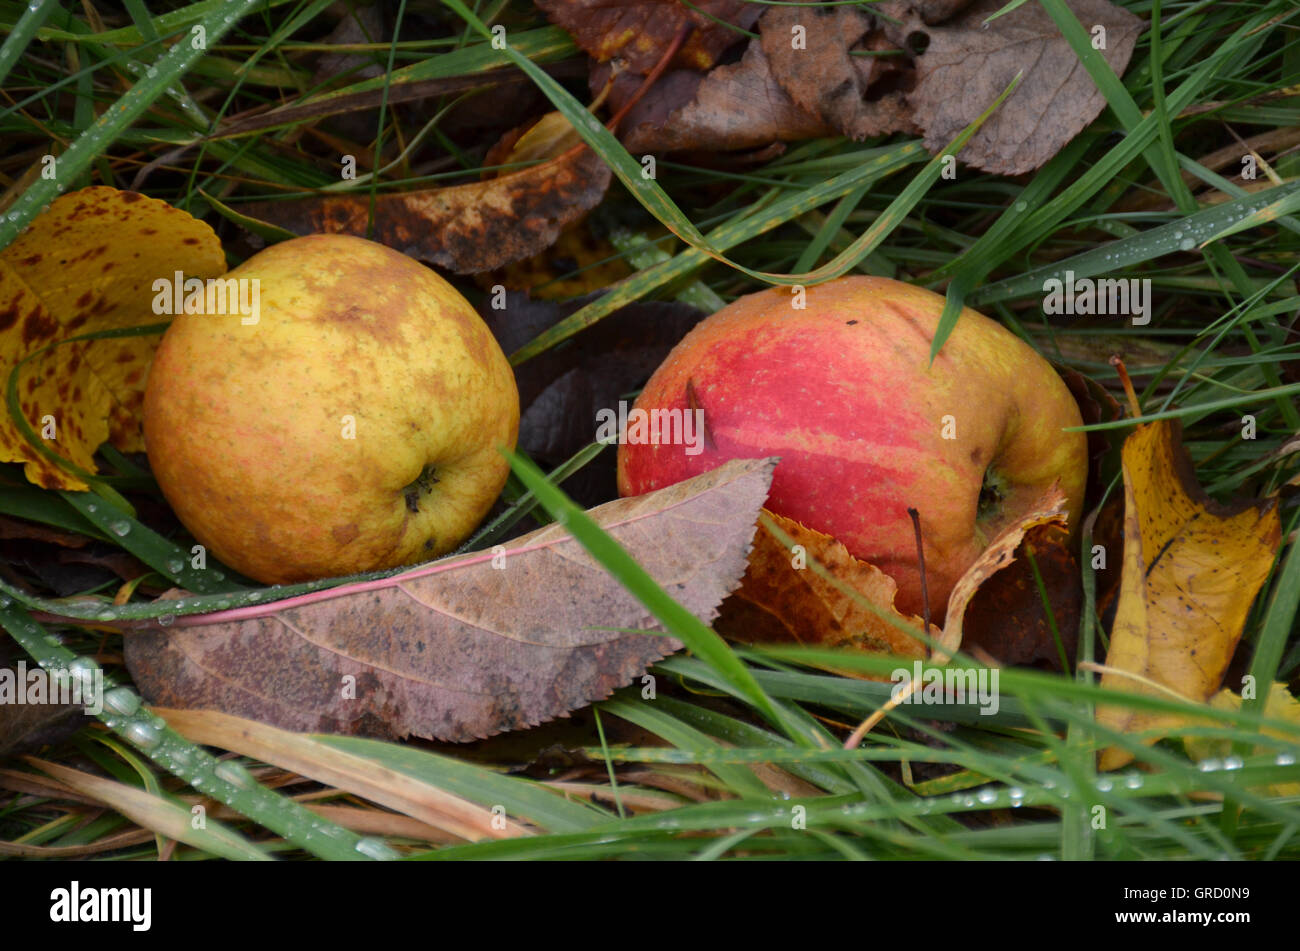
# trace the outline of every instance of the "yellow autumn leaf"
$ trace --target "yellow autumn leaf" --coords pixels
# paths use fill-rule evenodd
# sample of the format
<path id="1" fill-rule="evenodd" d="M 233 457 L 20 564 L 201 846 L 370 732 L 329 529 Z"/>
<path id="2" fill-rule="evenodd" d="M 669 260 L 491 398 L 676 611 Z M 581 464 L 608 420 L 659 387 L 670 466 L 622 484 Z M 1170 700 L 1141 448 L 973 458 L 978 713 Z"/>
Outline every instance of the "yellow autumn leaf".
<path id="1" fill-rule="evenodd" d="M 219 241 L 210 226 L 164 203 L 132 192 L 97 185 L 60 197 L 0 254 L 0 361 L 6 381 L 15 364 L 47 345 L 82 334 L 161 322 L 153 309 L 155 280 L 173 281 L 178 271 L 187 279 L 217 277 L 227 269 Z M 95 472 L 93 454 L 106 441 L 126 452 L 143 450 L 140 414 L 147 371 L 158 342 L 157 335 L 73 343 L 55 347 L 27 363 L 20 372 L 17 397 L 23 417 L 49 449 L 83 470 Z M 26 478 L 43 487 L 82 490 L 87 483 L 35 450 L 6 411 L 0 419 L 0 461 L 25 463 Z"/>
<path id="2" fill-rule="evenodd" d="M 1275 497 L 1223 506 L 1208 497 L 1198 484 L 1182 443 L 1178 422 L 1162 420 L 1136 428 L 1121 450 L 1125 496 L 1124 545 L 1120 593 L 1102 687 L 1165 697 L 1176 695 L 1201 704 L 1209 700 L 1220 686 L 1241 635 L 1251 604 L 1267 577 L 1282 535 Z M 1176 714 L 1151 713 L 1100 704 L 1096 722 L 1120 733 L 1153 732 L 1149 740 L 1188 722 Z M 1130 752 L 1114 747 L 1103 751 L 1098 767 L 1107 770 L 1124 766 L 1134 758 Z"/>
<path id="3" fill-rule="evenodd" d="M 1271 685 L 1263 714 L 1267 718 L 1285 721 L 1300 726 L 1300 702 L 1289 691 L 1285 683 L 1276 682 Z M 1197 762 L 1225 758 L 1231 754 L 1233 744 L 1230 740 L 1202 737 L 1188 737 L 1184 743 L 1189 756 Z M 1241 695 L 1224 688 L 1214 696 L 1209 705 L 1217 709 L 1227 711 L 1240 711 L 1243 702 Z M 1275 797 L 1300 795 L 1300 782 L 1274 784 L 1267 787 L 1267 794 Z M 1264 728 L 1262 734 L 1285 741 L 1292 746 L 1296 745 L 1295 736 L 1275 729 Z M 1253 755 L 1263 755 L 1274 751 L 1277 747 L 1269 743 L 1253 747 Z"/>

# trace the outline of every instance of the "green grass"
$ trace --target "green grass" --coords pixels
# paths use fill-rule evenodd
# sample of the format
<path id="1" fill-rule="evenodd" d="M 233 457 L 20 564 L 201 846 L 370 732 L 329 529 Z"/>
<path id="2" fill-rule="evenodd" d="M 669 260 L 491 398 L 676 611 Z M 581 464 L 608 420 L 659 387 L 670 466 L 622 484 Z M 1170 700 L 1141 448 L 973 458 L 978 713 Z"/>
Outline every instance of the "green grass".
<path id="1" fill-rule="evenodd" d="M 354 51 L 386 74 L 315 82 L 309 60 L 328 30 L 325 1 L 297 0 L 136 4 L 100 28 L 76 4 L 0 2 L 1 247 L 61 191 L 96 183 L 126 188 L 154 161 L 140 189 L 208 220 L 232 247 L 247 202 L 350 188 L 363 195 L 476 180 L 489 145 L 446 120 L 461 90 L 434 95 L 418 116 L 399 103 L 407 84 L 474 77 L 513 63 L 567 116 L 618 176 L 594 220 L 633 275 L 511 355 L 519 366 L 634 300 L 676 298 L 711 309 L 770 283 L 805 284 L 847 272 L 899 277 L 947 294 L 946 334 L 964 302 L 996 318 L 1049 356 L 1119 391 L 1110 353 L 1126 348 L 1146 419 L 1180 418 L 1200 482 L 1218 497 L 1273 494 L 1300 474 L 1300 454 L 1277 455 L 1300 432 L 1300 337 L 1286 333 L 1298 310 L 1300 136 L 1300 12 L 1286 0 L 1121 4 L 1150 23 L 1123 78 L 1112 75 L 1063 0 L 1044 1 L 1106 97 L 1108 110 L 1042 169 L 1012 180 L 965 168 L 951 181 L 917 141 L 826 139 L 795 144 L 764 164 L 723 170 L 663 159 L 655 182 L 587 112 L 586 84 L 544 70 L 579 56 L 569 38 L 521 0 L 392 5 L 402 19 L 397 42 L 363 43 Z M 194 595 L 160 606 L 141 596 L 114 607 L 110 589 L 79 607 L 53 603 L 54 593 L 0 579 L 0 623 L 30 657 L 49 666 L 99 656 L 121 706 L 41 758 L 91 769 L 153 797 L 159 829 L 198 791 L 235 810 L 212 834 L 175 845 L 178 859 L 237 854 L 336 858 L 987 859 L 1300 858 L 1300 797 L 1269 794 L 1269 785 L 1300 782 L 1300 728 L 1271 722 L 1288 740 L 1264 736 L 1262 703 L 1205 716 L 1198 731 L 1233 752 L 1197 766 L 1176 741 L 1112 735 L 1093 724 L 1093 706 L 1106 698 L 1092 676 L 1003 670 L 997 714 L 960 706 L 900 707 L 849 751 L 843 738 L 889 699 L 890 684 L 825 673 L 825 664 L 888 675 L 892 661 L 805 649 L 732 646 L 681 607 L 556 487 L 603 451 L 592 445 L 548 476 L 518 456 L 506 513 L 472 542 L 486 547 L 524 516 L 555 517 L 688 648 L 654 667 L 655 699 L 637 681 L 564 731 L 564 745 L 583 759 L 581 795 L 560 768 L 515 776 L 558 732 L 452 748 L 329 737 L 327 745 L 532 824 L 534 837 L 436 847 L 412 838 L 359 836 L 246 776 L 274 774 L 252 759 L 222 763 L 140 708 L 121 665 L 119 635 L 32 618 L 54 608 L 90 622 L 208 611 L 321 587 L 321 583 L 269 591 L 186 567 L 187 540 L 154 534 L 127 507 L 158 492 L 132 461 L 106 450 L 95 493 L 50 493 L 27 486 L 14 465 L 0 471 L 0 512 L 119 544 L 157 572 L 153 583 L 184 583 Z M 1258 683 L 1300 684 L 1300 559 L 1293 544 L 1300 508 L 1283 496 L 1283 549 L 1245 627 L 1244 658 Z M 90 850 L 136 827 L 111 808 L 86 824 L 78 804 L 0 790 L 0 846 Z M 1065 273 L 1151 279 L 1156 305 L 1150 325 L 1085 320 L 1048 327 L 1038 315 L 1043 280 Z M 357 154 L 381 148 L 380 171 L 345 184 L 308 130 L 360 93 L 383 97 L 348 134 Z M 1105 628 L 1094 607 L 1095 578 L 1082 558 L 1086 608 L 1076 661 L 1103 659 Z M 300 107 L 255 131 L 209 136 L 227 120 L 264 105 Z M 1240 141 L 1256 143 L 1269 166 L 1242 183 L 1240 155 L 1211 160 Z M 1136 764 L 1116 774 L 1096 774 L 1095 751 L 1113 744 L 1132 750 Z M 169 846 L 158 836 L 103 852 L 114 858 L 151 858 Z M 1118 701 L 1138 709 L 1179 710 L 1171 700 L 1126 695 Z M 32 173 L 46 151 L 60 156 L 58 182 Z M 509 26 L 511 49 L 494 51 L 486 36 L 495 22 Z M 164 41 L 204 25 L 207 50 Z M 1255 416 L 1256 439 L 1239 438 L 1244 413 Z M 468 297 L 482 293 L 470 279 L 456 279 Z M 1122 436 L 1133 419 L 1108 424 Z"/>

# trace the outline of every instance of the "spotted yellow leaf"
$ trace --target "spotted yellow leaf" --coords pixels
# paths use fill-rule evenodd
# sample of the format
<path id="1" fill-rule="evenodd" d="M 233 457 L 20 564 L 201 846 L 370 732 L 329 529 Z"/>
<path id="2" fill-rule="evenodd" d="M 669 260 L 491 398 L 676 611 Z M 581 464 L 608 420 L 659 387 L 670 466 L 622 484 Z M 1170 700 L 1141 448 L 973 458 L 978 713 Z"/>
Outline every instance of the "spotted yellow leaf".
<path id="1" fill-rule="evenodd" d="M 227 269 L 219 241 L 210 227 L 168 204 L 131 192 L 97 185 L 60 197 L 0 254 L 0 362 L 6 382 L 14 365 L 43 347 L 77 335 L 156 323 L 168 319 L 153 312 L 156 280 L 173 281 L 178 271 L 187 279 L 217 277 Z M 82 470 L 94 472 L 93 453 L 107 440 L 123 451 L 143 450 L 140 411 L 145 383 L 158 336 L 143 336 L 59 345 L 32 359 L 19 373 L 18 401 L 22 416 L 48 449 Z M 0 418 L 0 461 L 24 463 L 28 480 L 48 488 L 86 489 L 85 481 L 32 447 L 8 412 Z"/>

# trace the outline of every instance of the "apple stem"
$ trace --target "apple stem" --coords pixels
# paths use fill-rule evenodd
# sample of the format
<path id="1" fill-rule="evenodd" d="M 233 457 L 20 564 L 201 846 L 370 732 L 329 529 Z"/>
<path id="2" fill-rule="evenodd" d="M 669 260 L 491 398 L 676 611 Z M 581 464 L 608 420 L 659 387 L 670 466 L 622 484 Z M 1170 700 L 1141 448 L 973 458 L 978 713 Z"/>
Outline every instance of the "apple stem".
<path id="1" fill-rule="evenodd" d="M 924 631 L 929 635 L 931 620 L 927 580 L 920 523 L 918 510 L 914 507 L 908 507 L 907 511 L 913 523 L 917 552 L 923 605 L 923 611 Z"/>
<path id="2" fill-rule="evenodd" d="M 1142 413 L 1140 406 L 1132 381 L 1120 356 L 1116 354 L 1109 357 L 1109 363 L 1116 368 L 1119 377 L 1129 403 L 1133 417 L 1140 417 Z"/>

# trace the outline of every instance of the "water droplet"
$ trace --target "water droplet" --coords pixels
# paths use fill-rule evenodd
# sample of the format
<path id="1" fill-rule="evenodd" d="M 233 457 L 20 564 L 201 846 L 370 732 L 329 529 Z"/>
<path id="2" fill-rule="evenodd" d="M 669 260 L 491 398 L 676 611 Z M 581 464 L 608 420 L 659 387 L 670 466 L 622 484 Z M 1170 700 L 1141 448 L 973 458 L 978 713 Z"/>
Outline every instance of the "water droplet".
<path id="1" fill-rule="evenodd" d="M 1026 795 L 1025 791 L 1019 787 L 1011 787 L 1008 791 L 1008 795 L 1012 808 L 1018 808 L 1023 805 L 1023 801 Z"/>
<path id="2" fill-rule="evenodd" d="M 1191 238 L 1184 238 L 1179 243 L 1179 249 L 1186 251 L 1191 250 L 1195 245 L 1195 241 Z"/>
<path id="3" fill-rule="evenodd" d="M 219 610 L 225 610 L 231 608 L 231 601 L 227 599 L 224 599 L 217 601 L 215 606 Z"/>
<path id="4" fill-rule="evenodd" d="M 225 579 L 224 573 L 218 570 L 213 570 L 211 573 L 213 578 L 220 581 Z"/>
<path id="5" fill-rule="evenodd" d="M 1027 202 L 1023 200 L 1017 200 L 1014 205 L 1014 209 L 1018 212 L 1022 212 L 1026 210 L 1028 206 Z"/>
<path id="6" fill-rule="evenodd" d="M 218 764 L 215 770 L 215 776 L 241 789 L 251 788 L 255 783 L 253 776 L 246 768 L 237 763 L 228 761 Z"/>
<path id="7" fill-rule="evenodd" d="M 1099 792 L 1108 792 L 1112 790 L 1114 785 L 1113 781 L 1111 779 L 1102 777 L 1096 781 L 1096 787 Z"/>
<path id="8" fill-rule="evenodd" d="M 992 789 L 983 789 L 978 793 L 977 797 L 980 803 L 987 804 L 991 804 L 997 801 L 998 795 L 996 791 Z"/>
<path id="9" fill-rule="evenodd" d="M 145 73 L 148 78 L 155 78 L 157 75 L 157 71 L 156 67 L 150 66 Z"/>
<path id="10" fill-rule="evenodd" d="M 106 610 L 98 612 L 96 616 L 99 620 L 108 621 L 113 620 L 116 616 L 113 611 Z"/>
<path id="11" fill-rule="evenodd" d="M 131 531 L 131 527 L 130 523 L 124 520 L 120 520 L 110 524 L 109 528 L 111 532 L 119 537 L 125 537 Z"/>
<path id="12" fill-rule="evenodd" d="M 1224 760 L 1223 768 L 1226 770 L 1235 770 L 1243 768 L 1244 764 L 1243 760 L 1237 756 L 1231 756 Z"/>
<path id="13" fill-rule="evenodd" d="M 108 709 L 125 716 L 132 716 L 140 707 L 140 697 L 127 687 L 117 687 L 107 692 L 104 698 L 104 704 Z"/>
<path id="14" fill-rule="evenodd" d="M 967 796 L 962 799 L 962 805 L 966 808 L 972 808 L 976 805 L 976 801 L 973 797 Z"/>
<path id="15" fill-rule="evenodd" d="M 258 601 L 263 597 L 262 593 L 254 591 L 248 594 L 247 597 L 248 600 L 253 602 Z"/>
<path id="16" fill-rule="evenodd" d="M 88 503 L 86 507 L 87 511 L 91 513 L 94 513 L 98 511 L 98 506 L 94 503 Z"/>
<path id="17" fill-rule="evenodd" d="M 372 837 L 359 839 L 355 846 L 356 851 L 376 860 L 393 860 L 399 858 L 399 854 L 380 839 Z"/>
<path id="18" fill-rule="evenodd" d="M 145 722 L 135 721 L 128 725 L 125 732 L 127 739 L 137 746 L 146 749 L 151 749 L 157 746 L 161 741 L 161 733 L 150 724 Z"/>
<path id="19" fill-rule="evenodd" d="M 1142 787 L 1143 783 L 1143 778 L 1139 773 L 1131 772 L 1125 776 L 1125 786 L 1130 789 L 1138 789 Z"/>
<path id="20" fill-rule="evenodd" d="M 1183 237 L 1183 233 L 1179 230 L 1175 230 L 1172 236 L 1175 240 L 1179 240 Z"/>
<path id="21" fill-rule="evenodd" d="M 12 600 L 7 597 L 0 596 L 0 609 L 8 608 L 13 604 Z"/>
<path id="22" fill-rule="evenodd" d="M 1198 764 L 1199 771 L 1206 772 L 1216 771 L 1222 768 L 1222 763 L 1217 759 L 1206 759 Z"/>
<path id="23" fill-rule="evenodd" d="M 1288 753 L 1280 753 L 1275 760 L 1275 765 L 1284 766 L 1294 765 L 1296 761 L 1294 754 Z"/>
<path id="24" fill-rule="evenodd" d="M 157 617 L 157 623 L 161 626 L 165 627 L 168 626 L 175 621 L 175 615 L 169 614 L 165 614 Z"/>
<path id="25" fill-rule="evenodd" d="M 167 570 L 173 574 L 176 574 L 184 570 L 185 562 L 180 559 L 171 559 L 166 562 Z"/>

